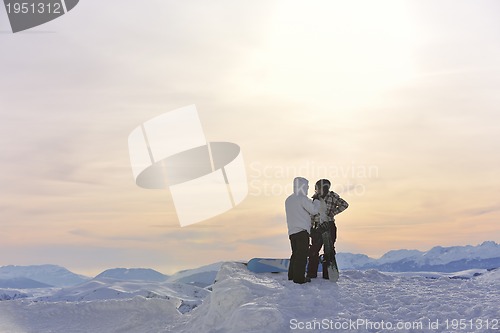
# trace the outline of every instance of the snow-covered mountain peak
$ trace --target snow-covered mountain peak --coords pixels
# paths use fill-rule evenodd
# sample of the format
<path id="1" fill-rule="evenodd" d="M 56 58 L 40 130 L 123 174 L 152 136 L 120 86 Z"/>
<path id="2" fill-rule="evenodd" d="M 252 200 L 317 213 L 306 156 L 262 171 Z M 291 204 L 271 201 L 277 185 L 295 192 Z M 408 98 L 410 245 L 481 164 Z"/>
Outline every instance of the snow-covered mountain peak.
<path id="1" fill-rule="evenodd" d="M 426 252 L 421 256 L 423 257 L 417 259 L 417 263 L 424 264 L 441 265 L 450 263 L 455 261 L 464 260 L 500 258 L 500 245 L 492 241 L 488 241 L 476 246 L 469 245 L 465 246 L 457 246 L 447 247 L 437 246 Z"/>
<path id="2" fill-rule="evenodd" d="M 498 244 L 494 241 L 485 241 L 481 244 L 479 245 L 482 247 L 496 247 L 500 246 L 500 244 Z"/>
<path id="3" fill-rule="evenodd" d="M 0 278 L 5 280 L 17 278 L 26 278 L 43 283 L 48 285 L 60 287 L 75 285 L 89 280 L 89 278 L 84 276 L 73 273 L 63 267 L 55 265 L 45 265 L 18 266 L 10 265 L 0 267 Z"/>
<path id="4" fill-rule="evenodd" d="M 169 277 L 152 269 L 140 268 L 115 268 L 113 269 L 109 269 L 104 271 L 95 277 L 95 279 L 108 278 L 125 281 L 131 281 L 133 280 L 140 281 L 161 282 L 166 280 Z"/>
<path id="5" fill-rule="evenodd" d="M 344 269 L 354 269 L 357 267 L 361 267 L 372 264 L 376 261 L 375 259 L 371 258 L 366 255 L 362 254 L 342 253 L 338 253 L 336 257 L 337 257 L 337 261 L 338 265 Z"/>
<path id="6" fill-rule="evenodd" d="M 390 251 L 385 254 L 379 259 L 379 263 L 392 263 L 397 262 L 403 260 L 407 260 L 416 258 L 424 254 L 420 251 L 416 250 L 410 250 L 404 249 L 402 250 L 396 250 Z"/>

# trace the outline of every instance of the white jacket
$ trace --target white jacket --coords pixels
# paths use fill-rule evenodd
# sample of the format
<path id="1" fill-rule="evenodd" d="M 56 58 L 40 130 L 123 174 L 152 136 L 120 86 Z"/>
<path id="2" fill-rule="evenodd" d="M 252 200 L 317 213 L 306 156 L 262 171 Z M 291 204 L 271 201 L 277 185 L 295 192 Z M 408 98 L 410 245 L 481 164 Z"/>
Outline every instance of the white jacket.
<path id="1" fill-rule="evenodd" d="M 287 198 L 285 202 L 285 206 L 288 229 L 288 234 L 291 235 L 305 230 L 310 234 L 311 222 L 311 215 L 319 214 L 320 208 L 320 200 L 315 200 L 313 201 L 307 197 L 307 192 L 309 187 L 307 179 L 300 177 L 294 178 L 294 193 Z"/>

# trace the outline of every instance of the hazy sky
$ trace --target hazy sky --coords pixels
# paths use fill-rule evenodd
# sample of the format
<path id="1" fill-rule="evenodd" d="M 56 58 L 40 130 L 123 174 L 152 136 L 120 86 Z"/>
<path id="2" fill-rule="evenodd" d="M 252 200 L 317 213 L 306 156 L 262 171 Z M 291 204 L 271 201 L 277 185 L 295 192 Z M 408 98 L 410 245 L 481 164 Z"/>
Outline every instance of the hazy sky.
<path id="1" fill-rule="evenodd" d="M 337 250 L 378 256 L 391 249 L 408 248 L 426 250 L 435 245 L 477 244 L 485 240 L 499 241 L 500 97 L 500 3 L 496 1 L 254 1 L 168 1 L 82 0 L 71 12 L 51 22 L 28 31 L 12 35 L 3 5 L 0 15 L 0 265 L 55 263 L 89 276 L 109 267 L 150 267 L 168 273 L 217 261 L 264 257 L 288 257 L 290 252 L 283 206 L 294 176 L 303 176 L 312 180 L 329 177 L 336 191 L 350 203 L 350 208 L 336 218 L 339 231 Z M 144 121 L 163 113 L 189 104 L 196 104 L 208 141 L 231 141 L 240 145 L 246 163 L 250 194 L 241 205 L 225 214 L 193 226 L 180 228 L 168 190 L 148 190 L 135 186 L 129 160 L 127 141 L 129 133 Z"/>

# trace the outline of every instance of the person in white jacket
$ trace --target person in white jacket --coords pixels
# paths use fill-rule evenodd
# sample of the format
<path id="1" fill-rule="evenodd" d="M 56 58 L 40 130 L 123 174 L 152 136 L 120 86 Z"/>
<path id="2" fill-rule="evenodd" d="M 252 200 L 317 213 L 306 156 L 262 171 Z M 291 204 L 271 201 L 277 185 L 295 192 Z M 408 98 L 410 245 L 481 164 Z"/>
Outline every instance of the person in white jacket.
<path id="1" fill-rule="evenodd" d="M 307 196 L 309 186 L 307 179 L 300 177 L 295 177 L 293 185 L 293 189 L 294 193 L 289 196 L 285 202 L 286 217 L 288 228 L 288 233 L 290 241 L 292 253 L 288 273 L 288 279 L 300 284 L 311 281 L 305 277 L 305 273 L 309 248 L 309 237 L 311 226 L 311 215 L 319 214 L 320 206 L 320 200 L 310 200 Z"/>

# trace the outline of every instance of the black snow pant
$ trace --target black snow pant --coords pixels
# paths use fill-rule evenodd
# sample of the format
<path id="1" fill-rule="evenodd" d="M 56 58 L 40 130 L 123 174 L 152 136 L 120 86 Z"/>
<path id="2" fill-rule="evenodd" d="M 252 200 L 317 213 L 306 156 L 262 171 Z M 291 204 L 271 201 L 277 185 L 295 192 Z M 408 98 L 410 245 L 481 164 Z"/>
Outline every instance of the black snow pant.
<path id="1" fill-rule="evenodd" d="M 317 274 L 319 262 L 319 253 L 323 245 L 323 241 L 322 234 L 317 231 L 311 231 L 311 240 L 312 244 L 309 249 L 309 260 L 307 270 L 307 276 L 313 278 L 317 277 Z M 335 253 L 335 243 L 337 236 L 337 228 L 334 222 L 330 222 L 330 235 L 332 240 L 334 255 Z M 328 272 L 324 264 L 323 267 L 323 278 L 328 278 Z"/>
<path id="2" fill-rule="evenodd" d="M 288 279 L 292 280 L 296 283 L 305 283 L 305 273 L 308 253 L 309 243 L 309 234 L 306 230 L 293 234 L 289 236 L 292 252 L 288 273 Z"/>

